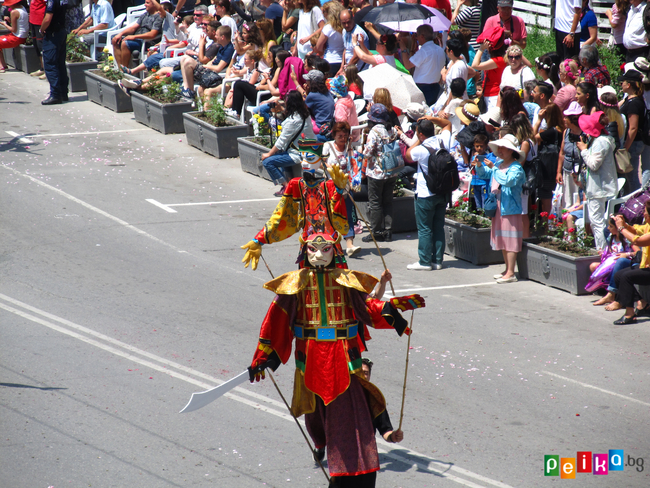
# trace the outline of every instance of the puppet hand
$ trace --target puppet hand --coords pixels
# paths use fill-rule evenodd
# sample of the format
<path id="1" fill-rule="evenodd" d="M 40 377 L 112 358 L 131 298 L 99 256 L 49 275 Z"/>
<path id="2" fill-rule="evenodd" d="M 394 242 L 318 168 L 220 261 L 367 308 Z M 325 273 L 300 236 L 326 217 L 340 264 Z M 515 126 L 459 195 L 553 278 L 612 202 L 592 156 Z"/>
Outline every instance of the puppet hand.
<path id="1" fill-rule="evenodd" d="M 242 261 L 247 269 L 250 263 L 253 270 L 257 269 L 258 264 L 261 253 L 262 245 L 254 241 L 250 241 L 240 248 L 247 250 Z"/>
<path id="2" fill-rule="evenodd" d="M 343 172 L 338 164 L 334 164 L 330 170 L 330 174 L 333 181 L 336 187 L 341 190 L 345 189 L 348 182 L 348 175 Z"/>
<path id="3" fill-rule="evenodd" d="M 395 308 L 401 311 L 413 310 L 425 307 L 425 302 L 424 298 L 417 294 L 401 297 L 397 297 L 390 299 L 389 303 Z"/>
<path id="4" fill-rule="evenodd" d="M 251 365 L 248 369 L 250 382 L 256 381 L 260 382 L 260 379 L 265 379 L 265 368 L 271 368 L 274 372 L 281 363 L 278 355 L 270 346 L 260 343 L 259 342 L 258 349 L 255 354 Z"/>

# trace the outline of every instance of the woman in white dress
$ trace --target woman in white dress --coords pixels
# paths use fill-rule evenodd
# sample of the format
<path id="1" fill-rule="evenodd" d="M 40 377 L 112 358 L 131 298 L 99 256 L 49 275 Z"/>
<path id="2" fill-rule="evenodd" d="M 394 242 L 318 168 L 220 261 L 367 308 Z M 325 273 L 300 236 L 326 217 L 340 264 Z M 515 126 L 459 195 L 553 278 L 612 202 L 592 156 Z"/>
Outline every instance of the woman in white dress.
<path id="1" fill-rule="evenodd" d="M 516 91 L 523 90 L 525 81 L 527 81 L 536 79 L 534 72 L 531 68 L 523 64 L 523 54 L 521 48 L 517 45 L 512 44 L 506 51 L 506 57 L 508 64 L 503 71 L 500 86 L 501 88 L 508 86 L 515 88 Z"/>

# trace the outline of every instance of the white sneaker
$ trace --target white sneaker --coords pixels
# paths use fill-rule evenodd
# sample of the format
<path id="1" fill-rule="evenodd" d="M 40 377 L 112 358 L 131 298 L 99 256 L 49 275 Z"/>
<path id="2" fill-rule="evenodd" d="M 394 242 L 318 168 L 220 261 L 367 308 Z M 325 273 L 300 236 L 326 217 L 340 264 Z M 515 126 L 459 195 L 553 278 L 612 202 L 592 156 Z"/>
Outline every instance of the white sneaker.
<path id="1" fill-rule="evenodd" d="M 432 269 L 435 270 L 441 270 L 443 268 L 442 264 L 433 263 L 432 265 Z"/>
<path id="2" fill-rule="evenodd" d="M 508 278 L 501 278 L 496 280 L 497 283 L 502 284 L 509 283 L 513 283 L 518 281 L 517 277 L 514 274 L 512 277 Z"/>
<path id="3" fill-rule="evenodd" d="M 349 248 L 346 248 L 346 253 L 348 257 L 352 257 L 358 253 L 361 249 L 361 247 L 359 246 L 353 246 Z"/>
<path id="4" fill-rule="evenodd" d="M 425 270 L 429 271 L 432 270 L 432 266 L 426 266 L 422 265 L 418 262 L 415 262 L 415 263 L 407 265 L 407 269 L 412 270 Z"/>

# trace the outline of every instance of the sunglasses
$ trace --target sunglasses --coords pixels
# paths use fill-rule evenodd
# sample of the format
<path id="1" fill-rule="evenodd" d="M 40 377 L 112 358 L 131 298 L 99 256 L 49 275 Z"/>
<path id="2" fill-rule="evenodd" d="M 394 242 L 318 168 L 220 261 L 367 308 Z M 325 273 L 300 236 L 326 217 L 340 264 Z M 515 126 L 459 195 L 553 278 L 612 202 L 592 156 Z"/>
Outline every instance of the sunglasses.
<path id="1" fill-rule="evenodd" d="M 203 23 L 201 25 L 204 27 L 206 27 L 210 24 L 208 23 Z"/>
<path id="2" fill-rule="evenodd" d="M 200 13 L 194 13 L 193 16 L 196 17 L 203 17 L 204 14 Z"/>
<path id="3" fill-rule="evenodd" d="M 509 59 L 514 60 L 518 60 L 522 58 L 522 55 L 517 55 L 515 56 L 509 56 Z"/>

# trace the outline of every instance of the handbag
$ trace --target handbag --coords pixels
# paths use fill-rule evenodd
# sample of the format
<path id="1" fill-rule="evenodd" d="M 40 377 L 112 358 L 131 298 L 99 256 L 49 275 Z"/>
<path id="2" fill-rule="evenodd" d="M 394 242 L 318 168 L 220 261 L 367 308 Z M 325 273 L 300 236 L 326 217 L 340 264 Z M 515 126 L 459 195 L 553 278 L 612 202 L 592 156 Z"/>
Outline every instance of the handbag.
<path id="1" fill-rule="evenodd" d="M 631 163 L 631 157 L 629 151 L 623 148 L 621 148 L 615 151 L 614 156 L 618 173 L 624 174 L 629 173 L 633 171 L 633 167 Z"/>

